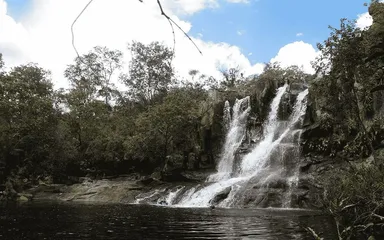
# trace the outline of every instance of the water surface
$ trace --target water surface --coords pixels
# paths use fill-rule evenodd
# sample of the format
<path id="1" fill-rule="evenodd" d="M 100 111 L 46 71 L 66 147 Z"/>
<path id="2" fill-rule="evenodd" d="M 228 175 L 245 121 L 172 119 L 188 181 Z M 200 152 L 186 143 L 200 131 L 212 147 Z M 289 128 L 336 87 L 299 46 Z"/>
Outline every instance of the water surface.
<path id="1" fill-rule="evenodd" d="M 310 226 L 327 239 L 335 239 L 334 228 L 330 219 L 316 212 L 306 211 L 270 209 L 213 209 L 199 208 L 195 209 L 189 208 L 171 208 L 143 205 L 82 204 L 76 203 L 63 203 L 40 202 L 18 205 L 0 206 L 0 239 L 103 239 L 107 240 L 112 239 L 254 239 L 267 240 L 274 239 L 278 240 L 293 239 L 312 239 L 302 227 Z"/>

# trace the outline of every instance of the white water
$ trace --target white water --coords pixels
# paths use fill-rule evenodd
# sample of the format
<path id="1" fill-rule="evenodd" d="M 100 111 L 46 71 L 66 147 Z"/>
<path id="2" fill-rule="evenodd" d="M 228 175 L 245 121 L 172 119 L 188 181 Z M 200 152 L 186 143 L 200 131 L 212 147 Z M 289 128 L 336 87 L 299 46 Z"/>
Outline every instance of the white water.
<path id="1" fill-rule="evenodd" d="M 246 130 L 247 119 L 250 111 L 250 98 L 249 96 L 242 99 L 236 99 L 235 103 L 232 109 L 232 118 L 230 112 L 229 102 L 226 100 L 224 111 L 224 118 L 225 122 L 228 127 L 228 130 L 223 148 L 220 160 L 217 169 L 217 173 L 212 175 L 208 178 L 208 182 L 215 182 L 228 179 L 230 178 L 233 171 L 234 162 L 235 154 L 237 150 L 241 144 L 245 136 Z"/>
<path id="2" fill-rule="evenodd" d="M 261 176 L 258 183 L 262 185 L 275 178 L 284 177 L 287 183 L 289 188 L 283 197 L 282 207 L 289 208 L 291 205 L 291 197 L 293 190 L 297 185 L 299 177 L 298 166 L 293 163 L 294 167 L 293 173 L 285 174 L 292 170 L 285 169 L 281 162 L 271 170 L 271 154 L 277 150 L 279 155 L 279 161 L 283 161 L 287 151 L 291 148 L 300 149 L 299 145 L 301 130 L 294 129 L 297 123 L 302 123 L 302 117 L 305 113 L 307 104 L 306 98 L 308 90 L 303 91 L 298 95 L 291 115 L 288 121 L 278 121 L 279 104 L 287 88 L 287 84 L 278 89 L 275 97 L 272 101 L 269 115 L 265 124 L 263 134 L 264 138 L 258 143 L 250 153 L 244 156 L 240 163 L 240 169 L 235 172 L 233 167 L 235 154 L 242 142 L 245 134 L 246 121 L 250 110 L 249 103 L 249 97 L 236 101 L 233 107 L 232 116 L 230 118 L 230 110 L 229 103 L 225 105 L 224 112 L 225 120 L 230 120 L 228 125 L 228 131 L 225 142 L 221 159 L 218 165 L 218 173 L 211 175 L 208 179 L 207 186 L 200 188 L 196 187 L 188 190 L 183 193 L 178 203 L 173 203 L 181 189 L 179 189 L 175 192 L 171 192 L 168 196 L 167 202 L 175 206 L 184 207 L 207 207 L 211 205 L 210 201 L 220 192 L 230 187 L 231 190 L 227 198 L 218 205 L 221 207 L 229 207 L 235 205 L 237 200 L 242 197 L 242 193 L 250 180 L 257 176 Z M 295 153 L 294 155 L 289 157 L 297 158 Z"/>
<path id="3" fill-rule="evenodd" d="M 288 190 L 284 196 L 283 207 L 287 208 L 291 207 L 292 203 L 292 195 L 294 188 L 297 188 L 299 180 L 299 165 L 297 164 L 295 165 L 293 174 L 287 179 L 288 185 Z M 300 125 L 302 124 L 303 120 L 304 119 L 300 119 L 300 116 L 304 115 L 306 110 L 307 105 L 307 101 L 306 97 L 308 93 L 308 89 L 306 89 L 306 90 L 299 94 L 297 98 L 296 104 L 299 106 L 296 106 L 297 107 L 296 116 L 295 114 L 293 115 L 296 120 L 297 118 L 296 122 L 300 120 Z M 293 157 L 298 159 L 300 156 L 301 151 L 300 144 L 301 139 L 302 129 L 298 129 L 291 132 L 291 133 L 293 137 L 293 142 L 295 146 L 294 152 L 294 156 Z M 296 133 L 298 136 L 296 141 L 295 137 Z"/>
<path id="4" fill-rule="evenodd" d="M 294 137 L 298 130 L 293 129 L 298 122 L 302 122 L 301 118 L 305 113 L 307 105 L 306 97 L 308 93 L 308 90 L 303 90 L 297 97 L 293 112 L 285 128 L 276 140 L 272 140 L 274 136 L 279 124 L 276 117 L 273 112 L 269 115 L 272 120 L 273 124 L 268 124 L 269 131 L 268 134 L 262 142 L 254 148 L 254 150 L 243 158 L 241 173 L 243 175 L 249 176 L 249 179 L 267 171 L 268 174 L 266 178 L 259 180 L 262 182 L 266 182 L 271 179 L 281 177 L 282 173 L 282 166 L 274 170 L 269 170 L 270 162 L 269 162 L 271 155 L 279 146 L 283 148 L 280 158 L 284 158 L 285 153 L 284 150 L 284 145 L 280 145 L 281 141 L 290 133 Z M 291 204 L 291 196 L 293 188 L 297 186 L 298 180 L 298 166 L 295 166 L 295 170 L 292 176 L 287 177 L 287 181 L 289 186 L 289 190 L 284 197 L 282 207 L 290 208 Z M 297 155 L 300 153 L 297 152 L 300 148 L 299 146 L 300 136 L 295 143 L 292 139 L 291 143 L 287 143 L 288 147 L 294 147 Z M 220 206 L 231 206 L 227 204 L 235 201 L 231 197 L 235 198 L 238 193 L 235 193 L 228 196 L 228 197 Z M 291 161 L 297 156 L 289 156 Z M 301 134 L 301 130 L 299 130 L 299 134 Z"/>
<path id="5" fill-rule="evenodd" d="M 265 128 L 263 133 L 264 139 L 248 154 L 244 157 L 241 166 L 241 175 L 256 175 L 258 172 L 264 165 L 273 148 L 275 147 L 273 143 L 273 139 L 276 131 L 278 127 L 277 116 L 280 102 L 283 95 L 285 93 L 288 86 L 286 83 L 284 86 L 279 88 L 276 95 L 271 104 L 271 108 Z"/>
<path id="6" fill-rule="evenodd" d="M 172 192 L 172 191 L 169 193 L 166 199 L 167 200 L 165 200 L 168 205 L 172 205 L 174 202 L 174 201 L 178 195 L 179 192 L 185 188 L 184 186 L 182 187 L 181 187 Z"/>
<path id="7" fill-rule="evenodd" d="M 235 189 L 231 187 L 235 184 L 240 184 L 247 181 L 251 178 L 253 174 L 248 172 L 240 176 L 229 178 L 222 178 L 217 181 L 207 186 L 192 194 L 190 198 L 180 202 L 176 205 L 187 207 L 206 207 L 210 205 L 210 200 L 214 198 L 216 194 L 219 193 L 230 186 L 234 191 Z M 265 147 L 267 147 L 265 143 L 272 142 L 274 132 L 277 127 L 276 125 L 277 119 L 278 107 L 282 97 L 286 90 L 288 85 L 286 83 L 284 86 L 279 88 L 275 97 L 272 102 L 271 106 L 271 110 L 268 118 L 268 122 L 264 132 L 264 136 L 268 136 L 254 149 L 263 149 Z M 258 159 L 246 160 L 248 158 L 244 158 L 241 165 L 244 166 L 244 160 L 248 161 L 252 163 L 258 161 Z M 228 196 L 234 198 L 234 194 L 231 194 Z M 266 150 L 264 155 L 269 154 Z M 250 154 L 254 153 L 256 151 L 254 150 Z M 228 135 L 232 134 L 230 131 Z M 257 153 L 261 151 L 256 150 Z M 248 159 L 252 159 L 249 156 Z M 212 179 L 213 177 L 208 178 Z"/>
<path id="8" fill-rule="evenodd" d="M 166 191 L 166 188 L 165 188 L 161 190 L 157 189 L 154 191 L 149 193 L 143 194 L 141 194 L 137 196 L 135 202 L 133 203 L 137 204 L 140 204 L 141 202 L 145 202 L 146 200 L 151 198 L 158 194 L 162 193 Z M 148 195 L 146 196 L 140 197 L 142 196 L 140 195 Z"/>

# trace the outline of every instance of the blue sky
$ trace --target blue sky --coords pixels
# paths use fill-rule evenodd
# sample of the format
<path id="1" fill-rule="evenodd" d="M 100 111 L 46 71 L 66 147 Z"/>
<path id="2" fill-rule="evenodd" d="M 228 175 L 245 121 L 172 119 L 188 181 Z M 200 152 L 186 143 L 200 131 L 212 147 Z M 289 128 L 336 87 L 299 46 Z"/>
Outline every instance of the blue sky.
<path id="1" fill-rule="evenodd" d="M 27 12 L 32 0 L 6 0 L 8 9 L 7 8 L 8 12 L 14 19 L 19 20 L 23 13 Z"/>
<path id="2" fill-rule="evenodd" d="M 337 26 L 339 22 L 340 18 L 356 19 L 357 15 L 367 11 L 367 7 L 363 7 L 365 0 L 324 0 L 320 1 L 306 0 L 251 0 L 246 4 L 231 3 L 222 1 L 219 8 L 207 8 L 189 17 L 183 17 L 192 23 L 192 28 L 190 33 L 193 37 L 202 34 L 203 41 L 224 42 L 234 45 L 239 46 L 244 54 L 247 55 L 252 64 L 259 62 L 266 62 L 276 55 L 277 51 L 282 47 L 288 43 L 301 40 L 315 46 L 317 42 L 322 42 L 329 34 L 328 25 Z M 20 19 L 33 0 L 7 0 L 9 14 L 16 20 Z M 296 36 L 299 32 L 303 36 Z"/>
<path id="3" fill-rule="evenodd" d="M 244 4 L 222 3 L 220 9 L 206 9 L 194 15 L 189 19 L 193 25 L 191 32 L 195 37 L 199 32 L 203 34 L 202 40 L 218 42 L 223 41 L 240 47 L 245 55 L 250 52 L 254 53 L 249 58 L 252 63 L 268 61 L 277 54 L 278 49 L 291 42 L 302 40 L 315 46 L 317 42 L 321 42 L 326 39 L 329 34 L 328 25 L 338 26 L 340 18 L 356 19 L 357 15 L 367 11 L 367 7 L 363 7 L 364 1 L 360 0 L 324 0 L 320 1 L 306 0 L 264 0 L 252 1 L 248 4 Z M 244 34 L 238 36 L 237 31 L 244 31 Z M 296 36 L 297 33 L 302 33 L 302 36 Z"/>

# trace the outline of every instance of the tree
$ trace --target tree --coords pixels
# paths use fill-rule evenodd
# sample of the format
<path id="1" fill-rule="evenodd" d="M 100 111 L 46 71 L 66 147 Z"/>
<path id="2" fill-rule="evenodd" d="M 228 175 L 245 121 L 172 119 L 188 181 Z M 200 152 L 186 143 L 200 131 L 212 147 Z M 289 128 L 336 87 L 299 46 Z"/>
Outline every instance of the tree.
<path id="1" fill-rule="evenodd" d="M 71 83 L 71 89 L 66 93 L 61 95 L 69 111 L 66 115 L 66 123 L 76 141 L 75 145 L 78 153 L 77 159 L 79 160 L 77 164 L 81 165 L 85 168 L 92 166 L 96 162 L 103 161 L 105 156 L 101 151 L 106 148 L 101 146 L 108 137 L 102 130 L 106 128 L 108 122 L 113 109 L 109 102 L 114 95 L 120 95 L 111 82 L 111 79 L 116 70 L 121 69 L 122 53 L 116 50 L 110 50 L 105 47 L 95 47 L 91 52 L 75 59 L 75 63 L 68 66 L 65 71 L 65 75 Z M 97 98 L 102 97 L 102 101 Z"/>
<path id="2" fill-rule="evenodd" d="M 2 147 L 0 151 L 0 162 L 4 162 L 6 166 L 5 177 L 17 170 L 23 177 L 32 180 L 40 175 L 46 174 L 51 166 L 51 151 L 55 146 L 54 134 L 57 124 L 55 112 L 53 108 L 53 95 L 52 84 L 49 78 L 49 73 L 43 69 L 33 64 L 29 64 L 16 67 L 9 72 L 0 77 L 0 144 Z"/>
<path id="3" fill-rule="evenodd" d="M 152 169 L 159 166 L 163 167 L 168 156 L 177 154 L 182 156 L 192 151 L 195 146 L 200 144 L 199 134 L 202 118 L 205 113 L 201 111 L 201 103 L 206 97 L 206 92 L 195 88 L 184 87 L 170 90 L 162 103 L 151 106 L 148 110 L 141 113 L 137 116 L 134 127 L 135 131 L 127 140 L 125 143 L 127 154 L 140 161 L 148 161 L 147 168 Z"/>
<path id="4" fill-rule="evenodd" d="M 318 45 L 321 54 L 316 63 L 317 70 L 322 76 L 317 78 L 313 83 L 310 89 L 310 100 L 315 108 L 318 125 L 315 134 L 323 136 L 318 138 L 312 135 L 311 145 L 317 147 L 323 153 L 341 156 L 343 160 L 348 161 L 348 165 L 325 176 L 324 182 L 325 192 L 320 198 L 323 208 L 334 218 L 339 239 L 381 239 L 384 223 L 383 208 L 384 210 L 383 195 L 384 188 L 383 181 L 383 160 L 381 143 L 384 139 L 384 122 L 383 113 L 381 109 L 384 105 L 379 86 L 383 76 L 382 68 L 384 60 L 382 49 L 384 22 L 384 4 L 373 0 L 368 10 L 373 17 L 374 24 L 369 29 L 363 30 L 356 28 L 353 22 L 348 22 L 343 18 L 339 29 L 333 28 L 330 36 L 324 43 Z M 355 162 L 360 158 L 369 157 L 374 161 L 370 162 Z M 375 108 L 375 99 L 379 101 Z M 371 89 L 378 89 L 377 93 Z"/>
<path id="5" fill-rule="evenodd" d="M 109 48 L 97 46 L 89 53 L 75 59 L 75 64 L 69 65 L 65 72 L 65 76 L 70 82 L 73 88 L 73 90 L 78 91 L 79 97 L 81 96 L 84 102 L 99 96 L 104 98 L 107 105 L 116 91 L 114 84 L 111 83 L 111 79 L 116 70 L 120 69 L 122 66 L 122 58 L 123 56 L 121 52 L 117 50 L 109 50 Z"/>
<path id="6" fill-rule="evenodd" d="M 334 151 L 338 151 L 342 148 L 351 155 L 357 155 L 369 156 L 373 151 L 373 143 L 377 137 L 378 129 L 374 129 L 373 125 L 368 120 L 373 118 L 379 121 L 379 114 L 375 114 L 374 101 L 375 97 L 372 93 L 372 89 L 379 84 L 381 72 L 381 64 L 382 58 L 378 58 L 374 60 L 367 61 L 367 57 L 372 53 L 371 48 L 374 42 L 377 42 L 381 35 L 375 35 L 375 28 L 364 31 L 355 27 L 354 22 L 347 22 L 346 19 L 341 19 L 340 29 L 332 28 L 331 36 L 322 44 L 317 44 L 321 54 L 316 63 L 317 72 L 322 74 L 322 77 L 316 80 L 313 84 L 313 90 L 311 94 L 316 100 L 318 109 L 322 113 L 317 117 L 321 118 L 321 126 L 331 133 L 326 141 L 330 142 L 329 147 L 334 146 Z M 379 6 L 384 6 L 381 2 Z"/>
<path id="7" fill-rule="evenodd" d="M 188 74 L 192 77 L 192 81 L 194 81 L 195 76 L 199 73 L 199 71 L 195 69 L 193 69 L 189 71 Z"/>
<path id="8" fill-rule="evenodd" d="M 172 66 L 173 52 L 168 48 L 158 42 L 153 42 L 148 45 L 144 45 L 143 43 L 133 41 L 129 48 L 131 50 L 132 58 L 129 67 L 129 71 L 128 75 L 123 75 L 120 77 L 129 89 L 129 96 L 133 99 L 144 104 L 151 103 L 156 95 L 161 94 L 165 94 L 169 89 L 174 79 L 174 71 Z"/>
<path id="9" fill-rule="evenodd" d="M 230 68 L 225 70 L 221 70 L 221 72 L 223 76 L 223 80 L 221 83 L 224 87 L 229 88 L 231 88 L 235 86 L 244 80 L 243 73 L 241 73 L 239 67 L 235 67 L 237 68 Z"/>

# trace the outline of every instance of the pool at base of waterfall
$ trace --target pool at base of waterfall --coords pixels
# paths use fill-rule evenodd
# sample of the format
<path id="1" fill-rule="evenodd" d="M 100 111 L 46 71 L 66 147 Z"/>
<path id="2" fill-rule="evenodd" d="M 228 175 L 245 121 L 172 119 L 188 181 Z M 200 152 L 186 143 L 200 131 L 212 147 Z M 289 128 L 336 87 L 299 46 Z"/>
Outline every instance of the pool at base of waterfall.
<path id="1" fill-rule="evenodd" d="M 331 219 L 318 212 L 302 210 L 262 209 L 172 208 L 146 205 L 102 204 L 51 202 L 32 202 L 32 203 L 0 205 L 0 239 L 10 239 L 14 240 L 21 239 L 111 239 L 258 239 L 262 240 L 277 239 L 281 240 L 290 239 L 314 239 L 304 228 L 309 226 L 325 239 L 336 239 L 336 230 Z"/>

